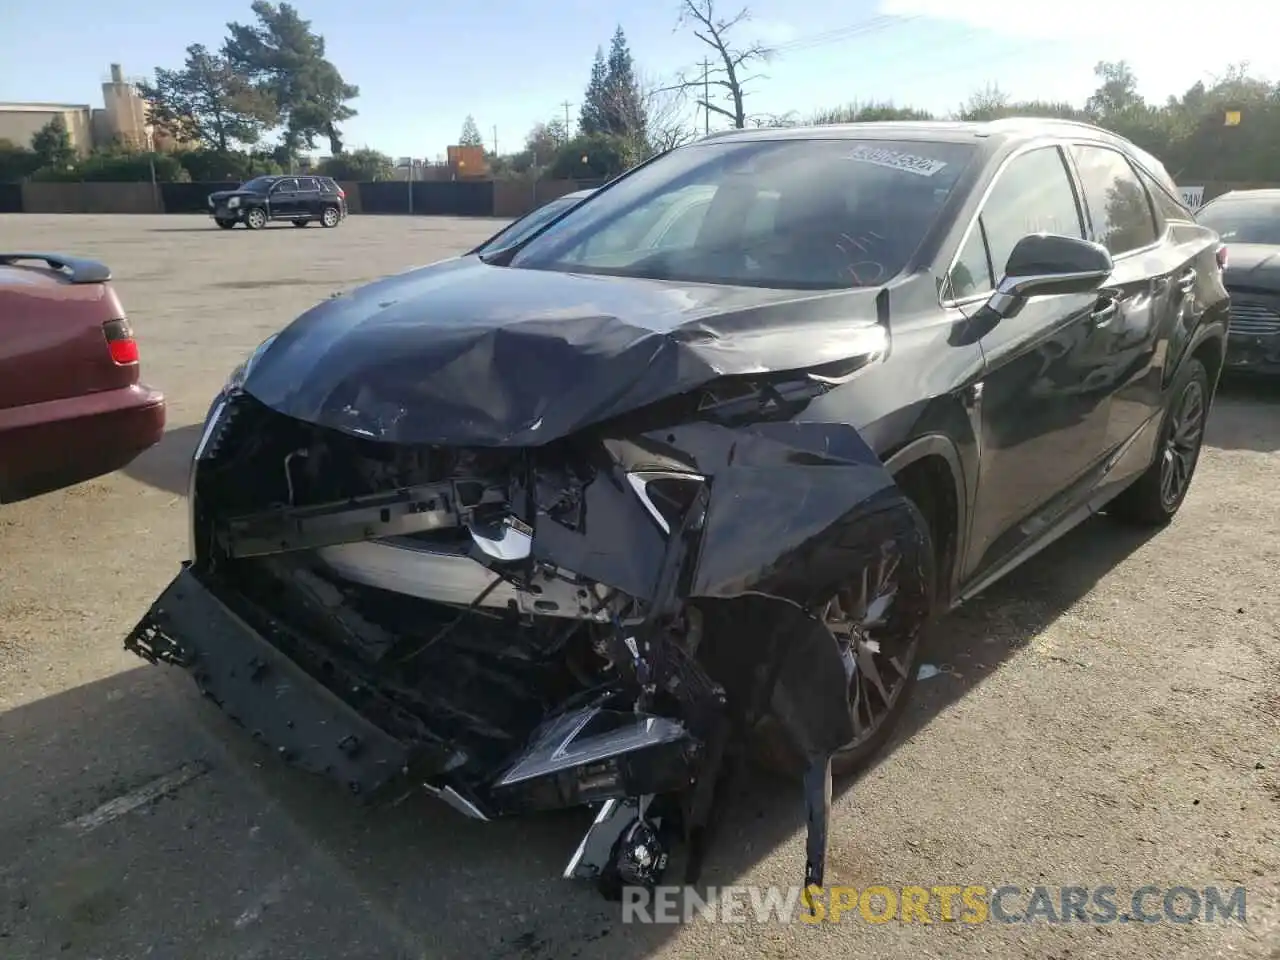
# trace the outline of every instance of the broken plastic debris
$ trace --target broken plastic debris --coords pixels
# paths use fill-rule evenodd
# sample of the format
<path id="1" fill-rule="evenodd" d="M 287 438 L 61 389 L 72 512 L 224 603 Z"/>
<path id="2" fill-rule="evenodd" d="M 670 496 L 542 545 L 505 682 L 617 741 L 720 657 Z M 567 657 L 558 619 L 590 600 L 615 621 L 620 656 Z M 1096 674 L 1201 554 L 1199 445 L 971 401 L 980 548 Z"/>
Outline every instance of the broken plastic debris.
<path id="1" fill-rule="evenodd" d="M 917 677 L 918 680 L 926 680 L 938 676 L 941 672 L 938 667 L 932 664 L 923 664 L 918 668 Z"/>

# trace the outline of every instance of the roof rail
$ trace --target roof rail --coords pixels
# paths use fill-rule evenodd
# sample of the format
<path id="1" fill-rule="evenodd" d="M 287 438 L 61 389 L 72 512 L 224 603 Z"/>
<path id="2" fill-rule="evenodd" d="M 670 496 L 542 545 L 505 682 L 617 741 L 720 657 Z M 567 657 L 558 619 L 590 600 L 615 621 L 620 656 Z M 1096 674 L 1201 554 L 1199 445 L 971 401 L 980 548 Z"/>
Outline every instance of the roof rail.
<path id="1" fill-rule="evenodd" d="M 65 274 L 71 283 L 77 284 L 103 283 L 111 280 L 111 270 L 102 263 L 90 259 L 47 253 L 0 253 L 0 265 L 12 265 L 25 261 L 37 261 L 45 263 L 51 268 Z"/>
<path id="2" fill-rule="evenodd" d="M 1064 118 L 1027 116 L 1013 116 L 1011 117 L 1003 117 L 987 121 L 988 126 L 1024 126 L 1030 123 L 1053 126 L 1063 126 L 1086 129 L 1095 132 L 1112 133 L 1103 127 L 1084 121 Z"/>

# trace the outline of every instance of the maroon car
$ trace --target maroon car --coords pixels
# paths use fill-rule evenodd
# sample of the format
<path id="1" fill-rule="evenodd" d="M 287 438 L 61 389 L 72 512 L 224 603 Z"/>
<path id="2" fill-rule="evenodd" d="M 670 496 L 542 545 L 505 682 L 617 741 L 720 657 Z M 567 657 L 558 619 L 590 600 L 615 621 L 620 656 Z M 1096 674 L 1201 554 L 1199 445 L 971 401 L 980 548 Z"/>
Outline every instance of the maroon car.
<path id="1" fill-rule="evenodd" d="M 162 437 L 165 421 L 164 395 L 140 382 L 138 346 L 110 280 L 110 271 L 99 262 L 54 254 L 0 254 L 0 437 L 0 503 L 22 500 L 121 469 Z"/>

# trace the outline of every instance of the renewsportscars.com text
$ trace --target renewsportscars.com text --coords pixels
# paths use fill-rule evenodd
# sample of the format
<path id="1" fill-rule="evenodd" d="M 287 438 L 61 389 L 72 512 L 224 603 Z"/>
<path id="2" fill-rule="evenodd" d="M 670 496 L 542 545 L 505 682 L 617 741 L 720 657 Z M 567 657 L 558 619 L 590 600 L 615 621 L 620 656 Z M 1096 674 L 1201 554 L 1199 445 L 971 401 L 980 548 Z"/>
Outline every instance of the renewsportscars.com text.
<path id="1" fill-rule="evenodd" d="M 1127 889 L 1110 885 L 1062 887 L 970 884 L 943 884 L 931 886 L 887 886 L 810 888 L 790 887 L 730 886 L 700 890 L 688 887 L 625 888 L 621 906 L 623 923 L 685 923 L 696 919 L 722 923 L 837 923 L 844 922 L 928 924 L 938 922 L 983 923 L 1122 924 L 1246 922 L 1246 891 L 1244 887 L 1146 885 Z"/>

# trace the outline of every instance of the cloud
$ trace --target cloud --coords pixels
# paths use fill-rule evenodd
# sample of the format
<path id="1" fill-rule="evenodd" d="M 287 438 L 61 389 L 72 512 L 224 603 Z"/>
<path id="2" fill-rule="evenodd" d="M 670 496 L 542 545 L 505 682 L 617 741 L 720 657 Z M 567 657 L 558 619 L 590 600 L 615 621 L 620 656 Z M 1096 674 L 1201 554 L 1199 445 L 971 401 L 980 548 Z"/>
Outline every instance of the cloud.
<path id="1" fill-rule="evenodd" d="M 1210 6 L 1185 0 L 1145 3 L 1134 0 L 1071 0 L 1068 16 L 1062 7 L 1052 8 L 1022 0 L 880 0 L 879 13 L 900 16 L 919 16 L 1035 43 L 1067 43 L 1076 46 L 1082 63 L 1125 58 L 1132 65 L 1144 92 L 1158 96 L 1182 91 L 1198 80 L 1208 81 L 1230 64 L 1248 62 L 1252 72 L 1280 82 L 1280 47 L 1274 40 L 1280 24 L 1280 7 L 1255 0 L 1217 0 Z M 1016 94 L 1016 76 L 1005 87 Z"/>

